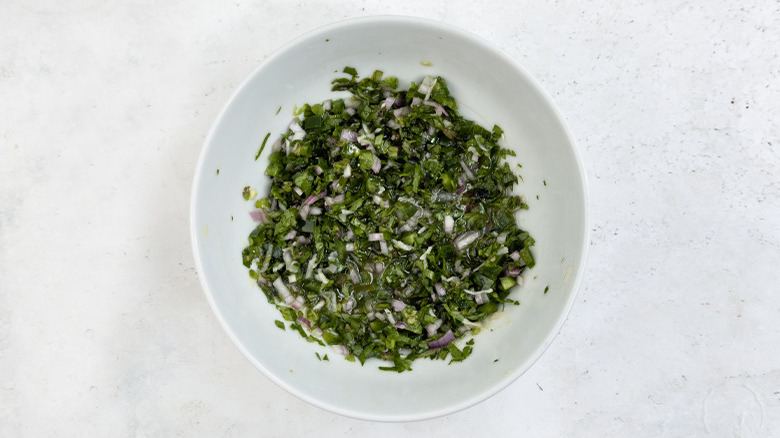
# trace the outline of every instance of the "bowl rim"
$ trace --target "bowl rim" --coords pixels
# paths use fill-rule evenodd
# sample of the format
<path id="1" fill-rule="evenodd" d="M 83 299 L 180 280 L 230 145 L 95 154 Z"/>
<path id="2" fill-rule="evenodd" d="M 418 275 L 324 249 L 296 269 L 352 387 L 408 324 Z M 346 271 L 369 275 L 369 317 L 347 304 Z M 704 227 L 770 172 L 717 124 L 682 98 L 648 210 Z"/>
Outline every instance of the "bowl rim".
<path id="1" fill-rule="evenodd" d="M 197 275 L 210 307 L 223 329 L 234 344 L 250 362 L 274 383 L 299 399 L 326 411 L 355 419 L 384 422 L 406 422 L 427 420 L 459 412 L 489 399 L 509 386 L 530 369 L 539 360 L 555 339 L 569 315 L 579 291 L 588 255 L 590 219 L 587 177 L 582 157 L 564 116 L 560 109 L 539 81 L 535 78 L 517 61 L 487 39 L 456 26 L 432 19 L 401 15 L 372 15 L 344 19 L 303 32 L 276 49 L 252 69 L 223 105 L 212 123 L 201 147 L 192 181 L 190 199 L 190 237 Z M 382 24 L 408 24 L 430 28 L 455 35 L 473 42 L 511 66 L 532 85 L 552 111 L 558 121 L 569 144 L 579 175 L 579 183 L 582 188 L 583 238 L 580 244 L 579 262 L 571 284 L 571 293 L 551 330 L 541 345 L 524 365 L 515 369 L 507 378 L 485 391 L 476 394 L 446 408 L 433 409 L 413 415 L 379 415 L 340 407 L 311 396 L 290 385 L 271 372 L 255 359 L 230 327 L 218 306 L 204 275 L 198 243 L 199 234 L 196 223 L 196 207 L 200 180 L 205 173 L 203 161 L 218 127 L 230 106 L 245 89 L 264 69 L 290 48 L 321 37 L 330 32 L 343 28 L 365 23 Z"/>

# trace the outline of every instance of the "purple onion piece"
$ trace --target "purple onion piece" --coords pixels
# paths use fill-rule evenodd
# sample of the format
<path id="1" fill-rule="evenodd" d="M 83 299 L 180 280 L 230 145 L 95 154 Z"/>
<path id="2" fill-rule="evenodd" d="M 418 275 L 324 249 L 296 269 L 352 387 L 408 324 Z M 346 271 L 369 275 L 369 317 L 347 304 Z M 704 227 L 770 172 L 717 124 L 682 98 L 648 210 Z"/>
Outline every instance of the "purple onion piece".
<path id="1" fill-rule="evenodd" d="M 510 277 L 516 277 L 521 273 L 521 269 L 517 267 L 509 269 L 507 269 L 506 274 Z"/>
<path id="2" fill-rule="evenodd" d="M 390 109 L 393 105 L 395 101 L 396 100 L 392 97 L 387 97 L 381 106 L 382 111 Z"/>
<path id="3" fill-rule="evenodd" d="M 341 140 L 345 140 L 351 142 L 356 142 L 358 141 L 357 134 L 353 131 L 349 129 L 343 129 L 341 132 L 340 138 Z"/>
<path id="4" fill-rule="evenodd" d="M 254 210 L 249 213 L 251 218 L 256 222 L 265 223 L 266 221 L 265 214 L 263 210 Z"/>
<path id="5" fill-rule="evenodd" d="M 315 194 L 310 195 L 304 202 L 304 205 L 310 205 L 315 202 L 324 197 L 326 193 L 327 192 L 323 191 L 321 193 Z"/>
<path id="6" fill-rule="evenodd" d="M 429 348 L 433 349 L 436 348 L 440 348 L 447 345 L 455 339 L 455 337 L 451 330 L 448 330 L 442 337 L 434 341 L 428 343 Z"/>
<path id="7" fill-rule="evenodd" d="M 392 306 L 395 311 L 399 312 L 406 308 L 407 304 L 402 301 L 397 299 L 393 299 L 391 302 Z"/>
<path id="8" fill-rule="evenodd" d="M 307 204 L 302 206 L 299 212 L 300 216 L 302 220 L 306 220 L 308 215 L 310 211 L 311 206 Z"/>
<path id="9" fill-rule="evenodd" d="M 309 329 L 311 329 L 312 325 L 310 321 L 306 318 L 302 316 L 299 316 L 297 319 L 301 324 L 305 326 Z"/>

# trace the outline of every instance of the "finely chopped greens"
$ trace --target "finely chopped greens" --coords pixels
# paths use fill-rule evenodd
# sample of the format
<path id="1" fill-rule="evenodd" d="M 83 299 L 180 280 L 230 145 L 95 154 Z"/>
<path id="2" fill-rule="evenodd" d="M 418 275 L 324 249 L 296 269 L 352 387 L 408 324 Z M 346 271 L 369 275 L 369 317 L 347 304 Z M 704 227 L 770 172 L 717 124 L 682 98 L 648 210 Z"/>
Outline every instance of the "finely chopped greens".
<path id="1" fill-rule="evenodd" d="M 333 91 L 346 91 L 350 95 L 298 108 L 288 130 L 274 143 L 265 174 L 271 178 L 270 193 L 256 202 L 252 217 L 258 224 L 249 236 L 249 244 L 243 251 L 243 264 L 292 329 L 311 342 L 332 346 L 349 360 L 364 362 L 373 356 L 393 363 L 379 369 L 403 372 L 418 358 L 464 360 L 472 351 L 473 339 L 458 348 L 454 340 L 479 332 L 485 318 L 513 301 L 509 297 L 510 289 L 522 280 L 520 273 L 534 265 L 529 234 L 516 226 L 515 212 L 529 207 L 511 191 L 518 178 L 504 158 L 515 153 L 498 145 L 502 130 L 496 125 L 490 131 L 458 114 L 458 107 L 443 78 L 429 76 L 405 90 L 398 88 L 398 80 L 379 71 L 361 80 L 354 68 L 346 67 L 346 76 L 332 81 Z M 243 197 L 254 200 L 256 192 L 247 186 Z"/>

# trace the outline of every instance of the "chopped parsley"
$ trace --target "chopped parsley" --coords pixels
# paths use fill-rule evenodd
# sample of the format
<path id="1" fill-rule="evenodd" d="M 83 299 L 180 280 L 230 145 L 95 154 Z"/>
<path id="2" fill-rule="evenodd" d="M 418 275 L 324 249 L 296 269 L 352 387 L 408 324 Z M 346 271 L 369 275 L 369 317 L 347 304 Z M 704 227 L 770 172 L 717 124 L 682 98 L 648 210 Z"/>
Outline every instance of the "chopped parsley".
<path id="1" fill-rule="evenodd" d="M 511 191 L 519 179 L 504 159 L 515 153 L 498 145 L 503 132 L 497 125 L 490 130 L 462 117 L 444 78 L 427 76 L 407 89 L 400 89 L 396 77 L 387 77 L 380 71 L 361 79 L 355 69 L 347 66 L 343 71 L 347 76 L 332 80 L 333 91 L 343 92 L 330 100 L 298 106 L 288 130 L 274 142 L 265 173 L 271 180 L 269 192 L 256 202 L 252 216 L 258 223 L 242 253 L 243 263 L 267 297 L 293 329 L 309 341 L 331 346 L 348 360 L 364 363 L 371 357 L 391 362 L 380 370 L 409 371 L 414 360 L 422 358 L 462 361 L 472 353 L 473 339 L 462 345 L 459 340 L 484 328 L 484 319 L 514 301 L 508 297 L 522 271 L 534 267 L 532 236 L 517 227 L 516 213 L 529 207 Z M 255 191 L 248 187 L 243 190 L 244 199 L 254 199 Z"/>

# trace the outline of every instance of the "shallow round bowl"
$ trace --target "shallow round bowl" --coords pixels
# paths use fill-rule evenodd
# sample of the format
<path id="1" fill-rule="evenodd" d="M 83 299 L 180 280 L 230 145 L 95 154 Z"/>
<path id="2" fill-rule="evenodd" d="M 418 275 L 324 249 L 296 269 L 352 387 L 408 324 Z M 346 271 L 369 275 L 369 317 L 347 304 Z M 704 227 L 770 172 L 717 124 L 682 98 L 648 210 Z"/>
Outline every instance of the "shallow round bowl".
<path id="1" fill-rule="evenodd" d="M 528 370 L 553 340 L 571 307 L 582 272 L 587 244 L 587 222 L 585 176 L 578 152 L 558 110 L 540 86 L 517 62 L 479 37 L 437 22 L 401 17 L 372 17 L 341 22 L 315 31 L 293 41 L 263 61 L 233 95 L 215 121 L 202 149 L 194 180 L 191 209 L 191 232 L 197 269 L 209 301 L 223 327 L 245 355 L 274 382 L 300 398 L 322 408 L 356 418 L 385 421 L 411 421 L 441 416 L 473 405 L 500 391 Z M 260 142 L 270 132 L 269 144 L 287 129 L 295 106 L 334 98 L 330 83 L 348 65 L 365 77 L 377 69 L 399 78 L 400 86 L 406 88 L 411 81 L 419 82 L 425 75 L 442 75 L 465 116 L 489 128 L 498 123 L 505 131 L 505 145 L 518 153 L 511 161 L 521 164 L 522 181 L 514 190 L 526 197 L 529 209 L 518 214 L 519 225 L 535 238 L 536 267 L 526 273 L 525 284 L 511 293 L 519 305 L 511 305 L 489 322 L 488 328 L 476 335 L 473 354 L 461 363 L 425 360 L 414 361 L 412 372 L 397 373 L 378 370 L 379 360 L 370 360 L 363 366 L 345 360 L 333 351 L 306 341 L 292 330 L 282 331 L 273 322 L 281 316 L 247 274 L 240 257 L 254 224 L 248 213 L 253 207 L 241 197 L 243 186 L 253 186 L 262 194 L 270 187 L 264 172 L 270 147 L 255 161 Z M 319 361 L 314 353 L 329 354 L 330 361 Z"/>

